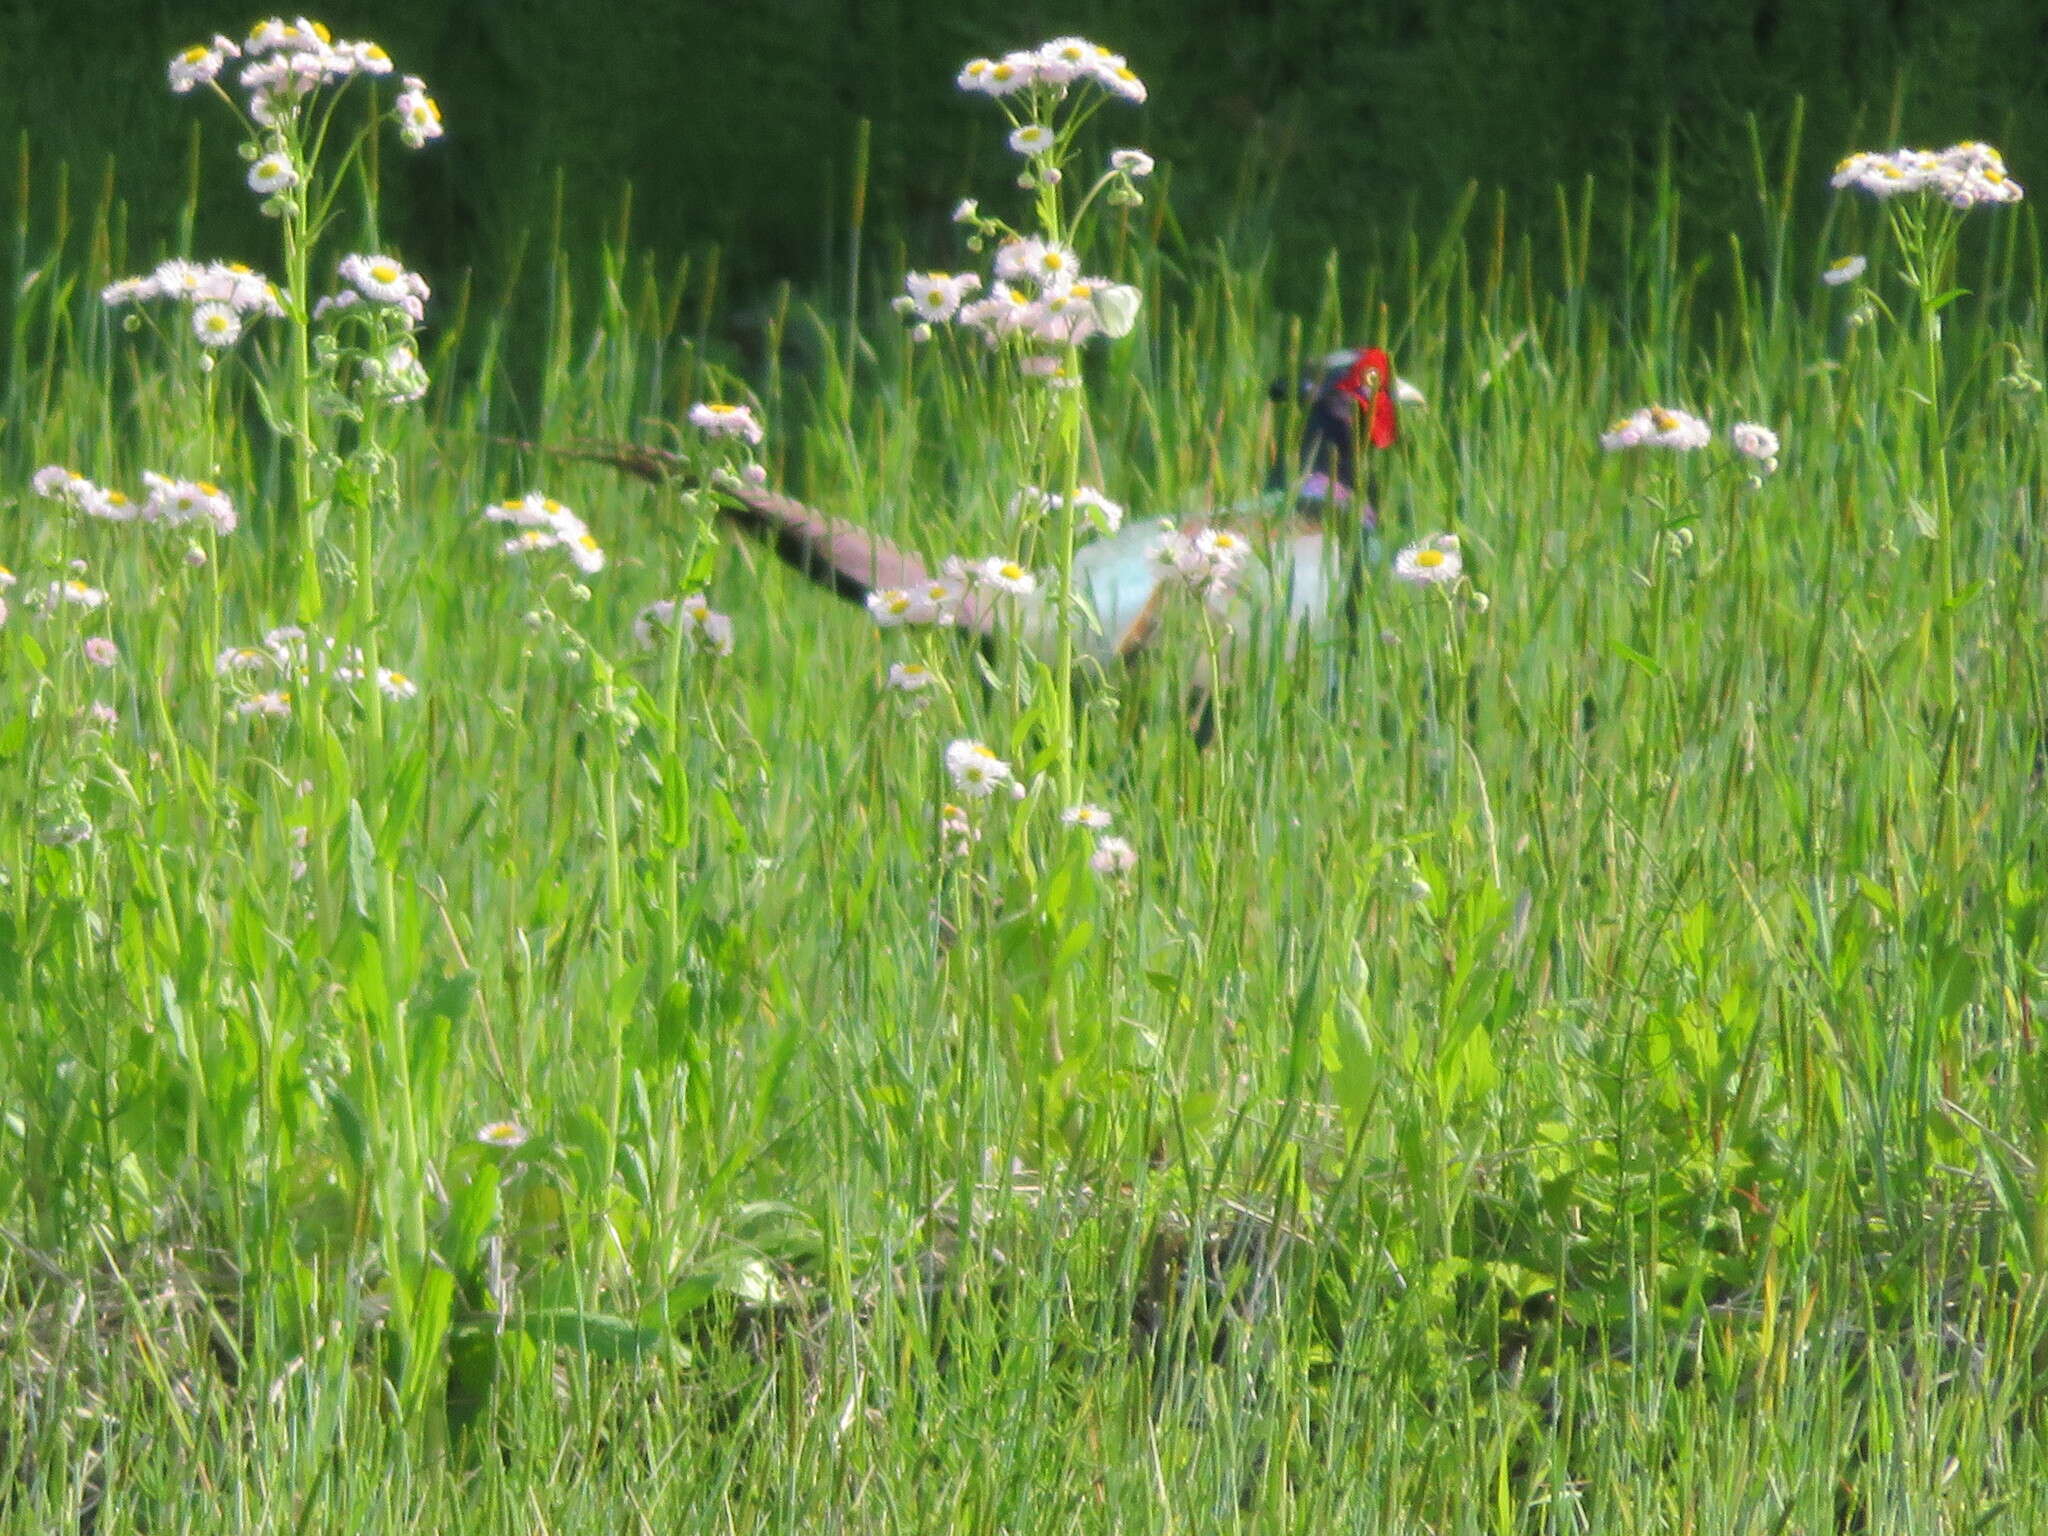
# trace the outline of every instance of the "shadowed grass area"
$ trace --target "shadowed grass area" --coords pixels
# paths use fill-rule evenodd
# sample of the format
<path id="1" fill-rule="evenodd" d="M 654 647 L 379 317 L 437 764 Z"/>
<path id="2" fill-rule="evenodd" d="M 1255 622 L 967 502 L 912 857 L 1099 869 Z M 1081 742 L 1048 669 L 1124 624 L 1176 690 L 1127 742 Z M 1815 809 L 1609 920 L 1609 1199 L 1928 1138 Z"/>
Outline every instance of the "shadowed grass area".
<path id="1" fill-rule="evenodd" d="M 1182 727 L 1186 664 L 1217 636 L 1190 602 L 1150 664 L 1078 696 L 1004 645 L 982 660 L 939 630 L 888 632 L 717 529 L 704 491 L 650 488 L 500 441 L 674 437 L 692 401 L 754 398 L 770 480 L 924 553 L 1050 555 L 1007 512 L 1064 401 L 950 332 L 919 348 L 886 318 L 790 310 L 744 386 L 703 353 L 714 280 L 606 252 L 586 274 L 559 248 L 537 393 L 513 390 L 497 312 L 474 294 L 437 302 L 424 408 L 372 422 L 393 497 L 336 503 L 315 571 L 328 605 L 306 614 L 293 469 L 251 391 L 281 360 L 260 330 L 231 367 L 127 333 L 95 296 L 119 262 L 117 213 L 23 216 L 0 464 L 0 558 L 17 578 L 0 638 L 0 1201 L 10 1521 L 22 1529 L 1206 1528 L 1521 1531 L 2025 1530 L 2038 1526 L 2047 1088 L 2033 1030 L 2041 975 L 2042 272 L 2031 209 L 1972 213 L 1941 287 L 1903 282 L 1912 227 L 1846 202 L 1822 252 L 1790 243 L 1793 186 L 1758 162 L 1769 247 L 1682 253 L 1673 198 L 1635 209 L 1617 298 L 1584 287 L 1593 190 L 1558 204 L 1571 266 L 1538 272 L 1516 233 L 1478 214 L 1410 241 L 1406 263 L 1276 296 L 1254 268 L 1165 264 L 1134 221 L 1101 225 L 1099 261 L 1149 296 L 1135 336 L 1089 355 L 1078 469 L 1141 517 L 1244 499 L 1295 426 L 1267 383 L 1339 343 L 1383 341 L 1427 400 L 1381 466 L 1381 546 L 1357 627 L 1286 650 L 1269 623 L 1245 626 L 1206 752 Z M 52 462 L 127 488 L 147 469 L 217 480 L 244 524 L 223 538 L 71 516 L 26 488 Z M 293 620 L 414 679 L 417 697 L 217 662 Z M 482 508 L 537 487 L 577 510 L 609 558 L 586 575 L 552 552 L 508 558 Z M 937 831 L 953 739 L 984 740 L 1034 791 L 978 807 L 964 858 Z M 633 639 L 646 604 L 700 590 L 737 630 L 730 657 Z M 1715 422 L 1706 450 L 1602 453 L 1602 425 L 1653 401 Z M 1390 578 L 1394 549 L 1452 531 L 1468 580 L 1421 590 Z M 1097 877 L 1053 780 L 1135 845 L 1128 879 Z M 1754 483 L 1724 430 L 1745 419 L 1782 434 L 1781 465 Z M 944 683 L 918 712 L 883 689 L 888 664 L 922 655 Z M 30 605 L 79 560 L 105 606 Z M 1862 283 L 1822 287 L 1826 259 L 1862 250 Z M 236 707 L 289 684 L 287 715 Z"/>

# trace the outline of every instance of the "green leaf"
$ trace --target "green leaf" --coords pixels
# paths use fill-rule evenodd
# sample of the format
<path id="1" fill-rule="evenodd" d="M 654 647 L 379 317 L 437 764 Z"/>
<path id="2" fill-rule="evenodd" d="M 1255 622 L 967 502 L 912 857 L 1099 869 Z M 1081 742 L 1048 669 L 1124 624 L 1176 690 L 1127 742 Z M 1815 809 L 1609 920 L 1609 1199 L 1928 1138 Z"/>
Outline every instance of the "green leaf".
<path id="1" fill-rule="evenodd" d="M 477 1165 L 468 1182 L 451 1202 L 445 1258 L 454 1271 L 466 1274 L 475 1263 L 478 1250 L 499 1212 L 499 1170 L 495 1164 L 487 1161 Z"/>
<path id="2" fill-rule="evenodd" d="M 367 922 L 373 922 L 375 879 L 375 848 L 360 803 L 352 797 L 348 803 L 348 829 L 347 868 L 350 905 L 356 914 Z"/>
<path id="3" fill-rule="evenodd" d="M 571 1308 L 552 1308 L 525 1312 L 514 1319 L 511 1325 L 540 1343 L 575 1349 L 597 1358 L 618 1361 L 638 1361 L 662 1348 L 664 1333 L 617 1316 Z"/>
<path id="4" fill-rule="evenodd" d="M 1665 674 L 1662 666 L 1651 657 L 1619 641 L 1611 641 L 1608 646 L 1610 653 L 1633 664 L 1651 678 L 1660 678 Z"/>

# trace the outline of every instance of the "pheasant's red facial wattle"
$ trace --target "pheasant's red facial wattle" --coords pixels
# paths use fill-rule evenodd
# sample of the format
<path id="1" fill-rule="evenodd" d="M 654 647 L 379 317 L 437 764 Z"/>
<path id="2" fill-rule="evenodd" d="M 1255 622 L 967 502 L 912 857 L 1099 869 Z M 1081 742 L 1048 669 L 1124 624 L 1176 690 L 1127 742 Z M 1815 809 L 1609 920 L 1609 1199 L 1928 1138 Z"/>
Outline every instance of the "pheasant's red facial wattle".
<path id="1" fill-rule="evenodd" d="M 1370 444 L 1376 449 L 1389 449 L 1398 439 L 1397 411 L 1391 364 L 1386 352 L 1380 348 L 1369 348 L 1360 352 L 1348 373 L 1338 384 L 1338 389 L 1356 402 L 1368 416 Z"/>

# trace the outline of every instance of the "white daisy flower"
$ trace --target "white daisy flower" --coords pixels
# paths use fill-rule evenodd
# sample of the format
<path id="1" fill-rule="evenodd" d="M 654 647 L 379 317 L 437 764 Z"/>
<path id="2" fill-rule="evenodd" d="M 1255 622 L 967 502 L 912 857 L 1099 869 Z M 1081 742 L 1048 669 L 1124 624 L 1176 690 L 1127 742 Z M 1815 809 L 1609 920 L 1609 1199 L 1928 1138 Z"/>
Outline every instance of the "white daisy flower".
<path id="1" fill-rule="evenodd" d="M 143 520 L 177 526 L 196 521 L 206 521 L 223 535 L 233 532 L 238 525 L 238 517 L 231 499 L 218 487 L 209 482 L 177 480 L 146 470 L 142 477 L 149 493 L 141 510 Z"/>
<path id="2" fill-rule="evenodd" d="M 1083 519 L 1104 535 L 1112 535 L 1120 529 L 1124 515 L 1123 508 L 1093 487 L 1078 487 L 1073 496 L 1073 505 Z"/>
<path id="3" fill-rule="evenodd" d="M 1025 318 L 1024 328 L 1038 340 L 1057 345 L 1078 345 L 1090 339 L 1100 328 L 1099 316 L 1092 302 L 1092 289 L 1078 282 L 1063 290 L 1051 291 L 1033 306 Z"/>
<path id="4" fill-rule="evenodd" d="M 1052 242 L 1028 241 L 1023 255 L 1024 273 L 1038 284 L 1043 294 L 1062 294 L 1080 278 L 1081 270 L 1079 259 L 1071 248 Z"/>
<path id="5" fill-rule="evenodd" d="M 394 103 L 394 113 L 398 121 L 402 140 L 410 148 L 418 149 L 431 140 L 440 138 L 444 132 L 439 107 L 418 77 L 407 76 L 403 83 L 404 87 Z"/>
<path id="6" fill-rule="evenodd" d="M 187 260 L 174 258 L 159 264 L 152 272 L 148 280 L 159 295 L 190 300 L 198 297 L 206 276 L 204 267 Z"/>
<path id="7" fill-rule="evenodd" d="M 514 1150 L 523 1145 L 529 1139 L 528 1132 L 514 1120 L 499 1120 L 486 1123 L 476 1131 L 476 1140 L 483 1145 L 502 1150 Z"/>
<path id="8" fill-rule="evenodd" d="M 102 590 L 91 586 L 81 579 L 74 578 L 52 583 L 48 591 L 50 599 L 61 604 L 81 607 L 90 611 L 101 607 L 107 602 L 107 594 Z"/>
<path id="9" fill-rule="evenodd" d="M 884 686 L 891 691 L 908 695 L 914 695 L 934 688 L 937 683 L 937 677 L 930 667 L 918 662 L 899 663 L 890 666 Z"/>
<path id="10" fill-rule="evenodd" d="M 1105 836 L 1097 840 L 1096 848 L 1090 858 L 1090 867 L 1097 874 L 1107 878 L 1127 875 L 1133 870 L 1137 861 L 1136 851 L 1126 839 L 1114 836 Z"/>
<path id="11" fill-rule="evenodd" d="M 1033 122 L 1023 124 L 1014 129 L 1008 137 L 1009 147 L 1017 154 L 1028 157 L 1044 156 L 1054 147 L 1056 140 L 1054 132 L 1047 126 Z"/>
<path id="12" fill-rule="evenodd" d="M 991 63 L 974 89 L 994 97 L 1006 97 L 1028 88 L 1038 82 L 1038 64 L 1035 54 L 1027 52 L 1012 52 Z"/>
<path id="13" fill-rule="evenodd" d="M 973 273 L 956 275 L 943 272 L 911 273 L 905 282 L 908 309 L 925 322 L 945 322 L 952 319 L 966 295 L 979 286 L 979 277 Z"/>
<path id="14" fill-rule="evenodd" d="M 1102 51 L 1085 39 L 1071 36 L 1058 38 L 1041 45 L 1035 52 L 1036 70 L 1040 83 L 1051 86 L 1064 86 L 1090 73 Z"/>
<path id="15" fill-rule="evenodd" d="M 96 489 L 94 494 L 80 504 L 80 510 L 90 516 L 111 522 L 126 523 L 135 521 L 142 515 L 142 511 L 127 494 L 117 489 Z"/>
<path id="16" fill-rule="evenodd" d="M 1762 465 L 1764 474 L 1775 472 L 1781 444 L 1778 434 L 1768 427 L 1758 423 L 1744 422 L 1733 425 L 1729 434 L 1731 443 L 1737 451 Z"/>
<path id="17" fill-rule="evenodd" d="M 1014 595 L 1028 595 L 1036 590 L 1036 577 L 1015 560 L 996 556 L 980 562 L 973 571 L 975 581 L 982 586 Z"/>
<path id="18" fill-rule="evenodd" d="M 409 700 L 415 698 L 419 691 L 416 682 L 403 672 L 388 668 L 379 667 L 376 676 L 376 686 L 385 697 L 395 700 Z"/>
<path id="19" fill-rule="evenodd" d="M 216 658 L 215 669 L 217 675 L 222 677 L 279 666 L 279 657 L 267 648 L 244 646 L 224 649 Z"/>
<path id="20" fill-rule="evenodd" d="M 688 417 L 691 423 L 709 437 L 736 437 L 751 445 L 758 445 L 764 440 L 764 431 L 748 406 L 714 402 L 701 402 L 690 406 Z"/>
<path id="21" fill-rule="evenodd" d="M 352 254 L 340 260 L 337 271 L 341 279 L 370 300 L 397 305 L 414 294 L 413 277 L 401 263 L 386 254 Z"/>
<path id="22" fill-rule="evenodd" d="M 300 182 L 299 174 L 288 155 L 278 150 L 261 156 L 251 164 L 246 179 L 252 191 L 266 196 L 286 190 Z"/>
<path id="23" fill-rule="evenodd" d="M 101 302 L 110 309 L 150 300 L 160 296 L 160 292 L 153 278 L 145 276 L 132 276 L 120 279 L 104 287 L 100 293 Z"/>
<path id="24" fill-rule="evenodd" d="M 283 315 L 283 307 L 277 287 L 262 274 L 241 263 L 212 262 L 202 271 L 194 295 L 196 300 L 226 303 L 240 314 L 261 314 L 277 318 Z"/>
<path id="25" fill-rule="evenodd" d="M 587 528 L 580 528 L 561 537 L 561 544 L 567 551 L 572 562 L 585 574 L 595 574 L 603 569 L 606 563 L 606 557 L 604 551 Z"/>
<path id="26" fill-rule="evenodd" d="M 174 93 L 185 94 L 200 86 L 213 83 L 228 57 L 240 57 L 241 49 L 231 40 L 216 35 L 211 44 L 193 45 L 172 58 L 167 69 L 168 83 Z"/>
<path id="27" fill-rule="evenodd" d="M 373 41 L 354 41 L 337 44 L 337 52 L 343 53 L 350 58 L 356 70 L 367 75 L 380 77 L 392 73 L 395 66 L 388 52 Z"/>
<path id="28" fill-rule="evenodd" d="M 1113 818 L 1109 812 L 1091 803 L 1084 803 L 1069 808 L 1062 812 L 1061 819 L 1064 824 L 1076 826 L 1095 831 L 1105 830 L 1112 825 Z"/>
<path id="29" fill-rule="evenodd" d="M 1113 94 L 1134 104 L 1142 104 L 1147 99 L 1148 91 L 1144 83 L 1131 69 L 1123 57 L 1112 54 L 1096 59 L 1093 76 L 1102 86 Z"/>
<path id="30" fill-rule="evenodd" d="M 656 649 L 680 618 L 684 633 L 695 649 L 719 656 L 730 656 L 734 647 L 734 631 L 730 618 L 711 609 L 702 592 L 689 594 L 681 599 L 661 599 L 641 609 L 632 628 L 635 640 L 642 650 Z"/>
<path id="31" fill-rule="evenodd" d="M 1861 277 L 1868 268 L 1867 257 L 1861 254 L 1854 254 L 1835 259 L 1822 271 L 1821 280 L 1829 286 L 1843 286 Z"/>
<path id="32" fill-rule="evenodd" d="M 905 588 L 877 588 L 866 597 L 866 605 L 875 624 L 882 628 L 894 628 L 919 622 L 919 603 Z"/>
<path id="33" fill-rule="evenodd" d="M 985 744 L 969 739 L 958 739 L 949 744 L 945 753 L 945 766 L 956 788 L 972 798 L 985 799 L 1005 788 L 1019 798 L 1023 787 L 1015 783 L 1009 764 L 999 758 Z"/>
<path id="34" fill-rule="evenodd" d="M 956 87 L 964 91 L 987 94 L 994 94 L 990 89 L 992 75 L 996 67 L 995 61 L 984 57 L 979 57 L 966 62 L 956 76 Z"/>
<path id="35" fill-rule="evenodd" d="M 85 502 L 98 495 L 98 488 L 89 478 L 65 466 L 52 464 L 42 467 L 32 475 L 30 485 L 35 494 L 46 499 L 58 501 L 74 508 L 82 508 Z"/>
<path id="36" fill-rule="evenodd" d="M 13 571 L 4 565 L 0 565 L 0 593 L 15 585 L 18 579 Z"/>
<path id="37" fill-rule="evenodd" d="M 507 556 L 522 556 L 534 554 L 559 547 L 562 542 L 561 537 L 553 532 L 542 528 L 525 528 L 513 537 L 500 543 L 500 552 Z"/>
<path id="38" fill-rule="evenodd" d="M 1442 585 L 1457 581 L 1464 570 L 1458 538 L 1452 534 L 1441 534 L 1403 549 L 1396 557 L 1393 569 L 1397 579 L 1416 585 Z"/>
<path id="39" fill-rule="evenodd" d="M 279 689 L 265 691 L 239 701 L 233 707 L 234 714 L 243 718 L 284 718 L 291 714 L 291 692 Z"/>
<path id="40" fill-rule="evenodd" d="M 192 329 L 201 343 L 210 349 L 218 349 L 230 346 L 239 338 L 243 325 L 241 315 L 230 305 L 222 302 L 211 301 L 195 305 L 191 318 Z"/>
<path id="41" fill-rule="evenodd" d="M 112 668 L 119 660 L 119 651 L 114 641 L 104 636 L 90 636 L 83 641 L 82 652 L 86 661 L 93 666 L 101 668 Z"/>
<path id="42" fill-rule="evenodd" d="M 952 223 L 968 223 L 975 222 L 980 218 L 978 200 L 968 197 L 957 204 L 951 216 Z"/>
<path id="43" fill-rule="evenodd" d="M 311 652 L 305 631 L 297 625 L 276 626 L 265 633 L 263 643 L 277 665 L 288 668 L 305 666 Z"/>
<path id="44" fill-rule="evenodd" d="M 1243 536 L 1228 528 L 1204 528 L 1194 539 L 1194 550 L 1207 564 L 1207 575 L 1212 579 L 1229 579 L 1250 560 L 1251 547 Z"/>
<path id="45" fill-rule="evenodd" d="M 1153 158 L 1142 149 L 1128 148 L 1113 151 L 1110 158 L 1112 169 L 1134 179 L 1144 178 L 1152 174 L 1155 164 Z"/>

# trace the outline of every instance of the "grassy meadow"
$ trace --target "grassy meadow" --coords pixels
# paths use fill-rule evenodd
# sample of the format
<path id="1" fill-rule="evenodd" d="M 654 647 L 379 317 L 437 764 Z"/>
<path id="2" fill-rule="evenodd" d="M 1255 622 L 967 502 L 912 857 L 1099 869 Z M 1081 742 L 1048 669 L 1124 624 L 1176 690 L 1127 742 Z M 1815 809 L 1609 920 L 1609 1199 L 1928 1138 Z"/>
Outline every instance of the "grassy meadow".
<path id="1" fill-rule="evenodd" d="M 774 309 L 751 365 L 721 353 L 716 266 L 660 267 L 617 231 L 536 231 L 523 286 L 544 308 L 444 283 L 416 336 L 426 395 L 391 385 L 410 324 L 306 313 L 341 254 L 404 246 L 376 225 L 375 160 L 333 140 L 331 198 L 281 207 L 283 312 L 212 348 L 171 308 L 102 303 L 101 288 L 172 253 L 125 249 L 123 212 L 25 156 L 8 275 L 16 293 L 0 420 L 0 924 L 0 1525 L 25 1531 L 1289 1530 L 1442 1533 L 2026 1532 L 2048 1522 L 2048 1069 L 2036 1034 L 2043 976 L 2044 271 L 2033 209 L 1892 204 L 1794 182 L 1759 148 L 1756 231 L 1689 251 L 1670 197 L 1632 211 L 1619 295 L 1585 285 L 1598 182 L 1559 193 L 1554 230 L 1504 228 L 1480 199 L 1455 227 L 1414 231 L 1405 261 L 1277 293 L 1253 253 L 1208 246 L 1148 204 L 1098 209 L 1088 260 L 1146 296 L 1132 334 L 1073 349 L 1069 391 L 948 329 L 920 345 L 885 305 L 903 270 L 976 258 L 864 246 L 841 305 Z M 1006 554 L 1057 572 L 1076 520 L 1019 529 L 1020 486 L 1096 484 L 1137 516 L 1183 515 L 1250 496 L 1298 422 L 1267 385 L 1336 347 L 1369 343 L 1426 397 L 1375 465 L 1382 525 L 1358 625 L 1286 648 L 1269 621 L 1240 633 L 1206 749 L 1184 727 L 1185 662 L 1220 639 L 1189 602 L 1146 665 L 1070 691 L 1086 661 L 874 624 L 720 525 L 707 484 L 745 445 L 688 426 L 693 403 L 749 402 L 767 482 L 930 556 Z M 137 518 L 30 488 L 54 464 L 143 502 L 144 470 L 218 488 L 236 519 Z M 604 562 L 579 570 L 566 543 L 514 555 L 484 509 L 537 490 L 576 511 Z M 1707 448 L 1602 451 L 1607 424 L 1653 402 L 1711 420 Z M 521 443 L 664 445 L 697 469 L 661 487 Z M 650 604 L 698 593 L 733 625 L 730 655 L 680 624 L 635 637 Z M 1455 588 L 1395 581 L 1396 550 L 1452 531 L 1466 568 Z M 963 804 L 945 753 L 984 741 L 1025 789 Z M 1136 863 L 1099 873 L 1074 802 L 1104 807 Z M 1782 435 L 1774 473 L 1728 446 L 1738 420 Z M 890 665 L 922 658 L 939 681 L 912 699 L 885 687 Z"/>

